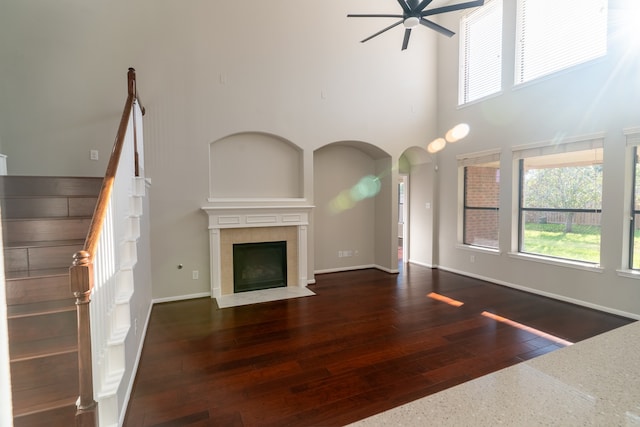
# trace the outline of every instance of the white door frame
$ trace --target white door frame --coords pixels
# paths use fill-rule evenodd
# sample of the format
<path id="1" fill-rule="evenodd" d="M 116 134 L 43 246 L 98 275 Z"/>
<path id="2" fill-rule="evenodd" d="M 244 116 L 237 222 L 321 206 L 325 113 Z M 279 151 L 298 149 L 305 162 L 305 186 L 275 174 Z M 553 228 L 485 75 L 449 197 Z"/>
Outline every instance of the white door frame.
<path id="1" fill-rule="evenodd" d="M 410 197 L 409 196 L 409 174 L 399 174 L 399 183 L 403 183 L 404 189 L 404 196 L 402 214 L 402 218 L 398 218 L 402 225 L 402 258 L 403 264 L 407 264 L 409 257 L 409 230 L 409 223 L 410 219 L 409 212 L 410 207 L 409 204 Z M 398 194 L 398 199 L 400 196 Z"/>

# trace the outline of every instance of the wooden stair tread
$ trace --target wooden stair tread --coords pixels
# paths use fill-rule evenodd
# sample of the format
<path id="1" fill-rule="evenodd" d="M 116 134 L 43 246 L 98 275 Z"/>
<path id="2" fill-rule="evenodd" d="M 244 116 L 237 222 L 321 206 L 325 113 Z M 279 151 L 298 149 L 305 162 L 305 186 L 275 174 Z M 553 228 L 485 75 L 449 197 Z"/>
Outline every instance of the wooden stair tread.
<path id="1" fill-rule="evenodd" d="M 5 248 L 13 248 L 15 249 L 20 248 L 43 247 L 57 246 L 61 246 L 84 245 L 84 239 L 70 239 L 68 240 L 47 240 L 39 241 L 17 242 L 5 242 Z"/>
<path id="2" fill-rule="evenodd" d="M 6 218 L 2 221 L 8 223 L 15 222 L 25 222 L 48 221 L 61 221 L 72 220 L 87 219 L 91 219 L 91 216 L 82 215 L 84 216 L 52 216 L 34 217 Z"/>
<path id="3" fill-rule="evenodd" d="M 77 198 L 94 198 L 98 197 L 98 194 L 71 194 L 67 195 L 61 194 L 48 194 L 26 195 L 14 194 L 0 197 L 3 200 L 12 200 L 16 199 L 21 200 L 25 200 L 37 198 L 39 199 L 60 198 L 68 199 Z"/>
<path id="4" fill-rule="evenodd" d="M 17 405 L 14 402 L 13 410 L 15 418 L 31 415 L 47 411 L 52 409 L 61 408 L 69 406 L 73 406 L 74 409 L 77 400 L 77 396 L 74 396 L 37 404 L 25 406 Z"/>
<path id="5" fill-rule="evenodd" d="M 82 249 L 98 196 L 103 184 L 103 177 L 1 176 L 0 181 L 0 207 L 2 211 L 7 297 L 7 314 L 9 337 L 9 350 L 12 378 L 13 414 L 15 427 L 28 427 L 46 425 L 73 425 L 75 420 L 76 402 L 78 395 L 78 347 L 75 300 L 69 286 L 69 269 L 73 261 L 73 254 Z"/>
<path id="6" fill-rule="evenodd" d="M 76 310 L 74 298 L 59 300 L 25 304 L 7 306 L 7 315 L 8 319 L 13 319 L 23 317 L 27 317 L 72 311 Z"/>
<path id="7" fill-rule="evenodd" d="M 85 240 L 91 221 L 91 217 L 61 217 L 59 218 L 40 218 L 8 219 L 4 221 L 3 233 L 5 242 L 12 245 L 21 244 L 26 247 L 32 247 L 32 242 L 63 242 L 69 240 Z"/>
<path id="8" fill-rule="evenodd" d="M 72 426 L 76 425 L 75 418 L 76 409 L 75 405 L 66 405 L 60 407 L 50 408 L 37 412 L 23 415 L 18 417 L 14 417 L 14 427 L 38 427 L 43 425 L 50 426 Z"/>
<path id="9" fill-rule="evenodd" d="M 69 267 L 62 267 L 60 268 L 43 269 L 29 270 L 13 271 L 5 272 L 5 280 L 16 280 L 36 278 L 44 277 L 63 276 L 68 276 L 69 272 Z M 72 264 L 69 262 L 69 266 Z"/>
<path id="10" fill-rule="evenodd" d="M 58 176 L 54 177 L 46 176 L 26 176 L 8 175 L 0 177 L 0 197 L 4 198 L 13 197 L 17 195 L 24 196 L 36 196 L 38 197 L 48 195 L 70 196 L 77 195 L 98 195 L 102 185 L 103 177 L 68 177 Z"/>
<path id="11" fill-rule="evenodd" d="M 22 361 L 73 352 L 77 352 L 77 337 L 74 335 L 67 335 L 52 338 L 34 341 L 22 342 L 13 343 L 10 349 L 10 361 L 15 362 Z"/>

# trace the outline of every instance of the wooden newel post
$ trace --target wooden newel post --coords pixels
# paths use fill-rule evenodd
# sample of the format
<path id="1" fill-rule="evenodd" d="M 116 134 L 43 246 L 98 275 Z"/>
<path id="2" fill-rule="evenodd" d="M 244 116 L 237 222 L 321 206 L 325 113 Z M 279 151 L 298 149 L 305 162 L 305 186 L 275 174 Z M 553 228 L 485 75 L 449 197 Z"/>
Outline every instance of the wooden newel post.
<path id="1" fill-rule="evenodd" d="M 131 67 L 128 70 L 127 76 L 128 82 L 128 94 L 134 97 L 136 96 L 136 90 L 135 73 L 135 69 Z"/>
<path id="2" fill-rule="evenodd" d="M 89 306 L 93 284 L 93 266 L 90 253 L 86 251 L 79 251 L 74 254 L 73 263 L 69 270 L 71 291 L 76 299 L 79 377 L 79 398 L 76 415 L 76 427 L 94 427 L 98 426 L 97 411 L 97 404 L 94 399 L 93 394 L 91 339 L 90 317 Z"/>

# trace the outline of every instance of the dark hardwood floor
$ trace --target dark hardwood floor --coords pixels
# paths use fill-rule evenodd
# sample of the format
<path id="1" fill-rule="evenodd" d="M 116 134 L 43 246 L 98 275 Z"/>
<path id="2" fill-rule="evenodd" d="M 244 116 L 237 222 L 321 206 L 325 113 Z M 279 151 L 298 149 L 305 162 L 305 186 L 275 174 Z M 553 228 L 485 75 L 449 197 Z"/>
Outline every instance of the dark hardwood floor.
<path id="1" fill-rule="evenodd" d="M 124 426 L 331 426 L 344 425 L 511 365 L 555 350 L 563 346 L 554 340 L 481 315 L 487 311 L 569 341 L 576 342 L 626 324 L 631 320 L 441 271 L 411 265 L 398 275 L 369 270 L 318 275 L 316 284 L 309 287 L 316 296 L 218 310 L 215 300 L 207 298 L 154 305 L 138 372 Z M 426 296 L 432 292 L 463 302 L 460 308 Z"/>

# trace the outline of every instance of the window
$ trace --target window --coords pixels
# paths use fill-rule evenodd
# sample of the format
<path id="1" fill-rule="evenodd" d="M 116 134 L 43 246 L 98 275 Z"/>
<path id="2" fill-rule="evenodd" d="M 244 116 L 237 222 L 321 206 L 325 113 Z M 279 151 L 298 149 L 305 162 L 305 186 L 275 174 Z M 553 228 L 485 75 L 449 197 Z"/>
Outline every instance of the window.
<path id="1" fill-rule="evenodd" d="M 488 2 L 483 6 L 464 16 L 460 23 L 460 61 L 459 84 L 459 105 L 464 104 L 501 91 L 502 61 L 502 0 L 493 0 Z"/>
<path id="2" fill-rule="evenodd" d="M 518 0 L 518 6 L 515 78 L 515 84 L 523 83 L 605 55 L 607 50 L 607 0 Z"/>
<path id="3" fill-rule="evenodd" d="M 519 161 L 520 176 L 519 221 L 519 252 L 597 264 L 600 262 L 600 230 L 602 199 L 602 139 L 597 139 L 565 144 L 540 147 L 522 150 L 515 153 Z"/>
<path id="4" fill-rule="evenodd" d="M 627 145 L 631 147 L 633 157 L 632 172 L 631 177 L 632 181 L 631 190 L 631 207 L 630 226 L 629 263 L 628 269 L 640 269 L 640 157 L 640 153 L 637 146 L 640 145 L 640 132 L 627 135 Z"/>
<path id="5" fill-rule="evenodd" d="M 463 235 L 462 240 L 463 244 L 497 249 L 499 245 L 498 241 L 499 231 L 499 204 L 500 176 L 499 153 L 488 155 L 459 159 L 458 164 L 462 170 L 464 179 L 463 214 Z"/>

